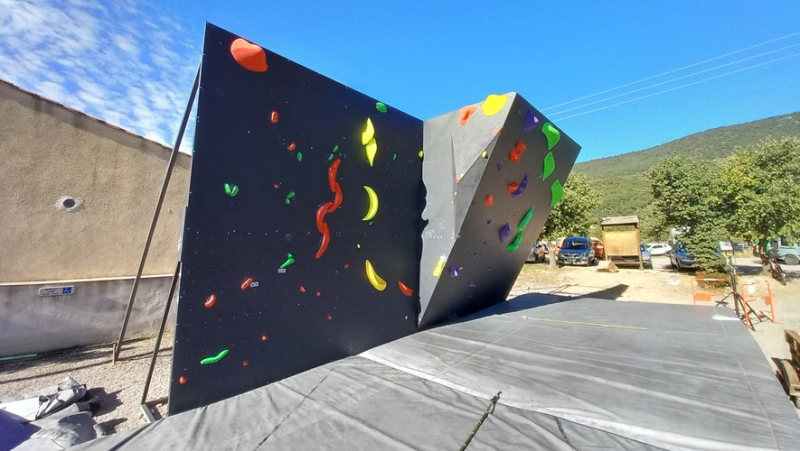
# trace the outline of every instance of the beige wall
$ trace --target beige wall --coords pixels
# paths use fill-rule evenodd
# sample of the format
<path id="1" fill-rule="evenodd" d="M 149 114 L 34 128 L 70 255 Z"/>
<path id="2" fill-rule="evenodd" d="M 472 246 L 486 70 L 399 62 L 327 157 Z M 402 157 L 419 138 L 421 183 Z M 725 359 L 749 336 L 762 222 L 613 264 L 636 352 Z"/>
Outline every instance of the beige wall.
<path id="1" fill-rule="evenodd" d="M 124 276 L 135 275 L 165 171 L 170 149 L 134 135 L 0 81 L 0 283 Z M 177 258 L 177 248 L 188 191 L 190 157 L 181 153 L 175 168 L 145 269 L 145 274 L 172 274 Z M 83 205 L 74 212 L 61 211 L 56 204 L 63 195 L 83 199 Z"/>

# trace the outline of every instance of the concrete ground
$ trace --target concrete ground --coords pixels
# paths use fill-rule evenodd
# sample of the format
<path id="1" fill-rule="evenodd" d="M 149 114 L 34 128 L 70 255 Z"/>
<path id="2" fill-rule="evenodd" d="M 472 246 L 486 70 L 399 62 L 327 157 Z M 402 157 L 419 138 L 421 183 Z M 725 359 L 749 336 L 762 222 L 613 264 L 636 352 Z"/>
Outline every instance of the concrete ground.
<path id="1" fill-rule="evenodd" d="M 44 354 L 33 359 L 13 361 L 0 361 L 0 397 L 11 396 L 53 385 L 68 375 L 94 389 L 101 402 L 101 407 L 96 416 L 96 421 L 110 431 L 128 430 L 146 422 L 139 407 L 154 341 L 153 337 L 132 341 L 124 346 L 118 361 L 112 365 L 110 345 L 101 345 Z M 511 296 L 534 292 L 576 296 L 591 294 L 596 297 L 630 301 L 692 304 L 691 282 L 693 273 L 673 270 L 665 257 L 654 257 L 654 269 L 641 271 L 637 269 L 622 268 L 616 273 L 599 272 L 596 267 L 568 267 L 552 270 L 545 264 L 526 264 L 513 288 Z M 774 366 L 773 357 L 788 358 L 788 347 L 782 338 L 784 329 L 800 330 L 800 266 L 784 266 L 791 279 L 785 288 L 770 278 L 760 275 L 760 261 L 752 258 L 739 258 L 737 263 L 744 282 L 766 279 L 774 290 L 777 323 L 763 322 L 755 324 L 755 331 L 750 332 L 763 350 L 765 358 Z M 166 336 L 155 369 L 148 401 L 167 395 L 171 360 L 172 336 Z M 163 404 L 158 411 L 165 411 Z"/>

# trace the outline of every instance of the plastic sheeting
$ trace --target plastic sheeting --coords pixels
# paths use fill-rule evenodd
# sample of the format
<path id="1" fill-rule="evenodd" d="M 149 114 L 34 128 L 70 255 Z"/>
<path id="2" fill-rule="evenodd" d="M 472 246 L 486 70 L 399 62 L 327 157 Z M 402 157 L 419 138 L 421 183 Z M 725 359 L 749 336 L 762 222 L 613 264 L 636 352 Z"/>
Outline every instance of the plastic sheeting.
<path id="1" fill-rule="evenodd" d="M 466 321 L 417 334 L 203 408 L 176 415 L 146 427 L 93 441 L 76 449 L 106 449 L 116 446 L 132 449 L 457 449 L 468 438 L 494 393 L 503 392 L 495 410 L 481 427 L 468 449 L 697 449 L 720 450 L 753 449 L 796 449 L 800 439 L 800 421 L 752 337 L 729 309 L 535 296 L 524 296 L 494 307 Z"/>

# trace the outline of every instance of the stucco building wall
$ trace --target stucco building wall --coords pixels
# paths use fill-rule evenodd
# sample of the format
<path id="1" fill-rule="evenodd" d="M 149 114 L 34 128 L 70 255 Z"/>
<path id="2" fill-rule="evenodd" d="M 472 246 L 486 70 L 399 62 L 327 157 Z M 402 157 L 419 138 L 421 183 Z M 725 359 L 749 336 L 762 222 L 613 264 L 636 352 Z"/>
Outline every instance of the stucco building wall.
<path id="1" fill-rule="evenodd" d="M 170 149 L 0 81 L 0 283 L 129 276 L 135 275 L 167 164 Z M 177 250 L 188 191 L 190 156 L 181 153 L 175 168 L 145 269 L 145 274 L 171 274 L 177 259 Z M 77 205 L 71 213 L 58 206 L 65 196 L 77 200 Z"/>

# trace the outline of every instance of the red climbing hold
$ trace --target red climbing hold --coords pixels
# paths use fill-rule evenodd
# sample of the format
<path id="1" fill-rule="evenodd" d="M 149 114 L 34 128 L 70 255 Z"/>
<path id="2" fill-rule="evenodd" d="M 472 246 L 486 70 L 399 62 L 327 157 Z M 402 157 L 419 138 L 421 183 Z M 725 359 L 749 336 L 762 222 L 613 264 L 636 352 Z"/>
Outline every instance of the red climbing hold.
<path id="1" fill-rule="evenodd" d="M 230 51 L 235 61 L 248 70 L 256 72 L 265 72 L 268 68 L 266 57 L 266 52 L 259 46 L 252 44 L 241 38 L 238 38 L 231 43 Z"/>
<path id="2" fill-rule="evenodd" d="M 489 207 L 494 206 L 494 200 L 492 194 L 488 194 L 485 198 L 485 205 Z"/>
<path id="3" fill-rule="evenodd" d="M 398 286 L 400 290 L 405 296 L 409 297 L 413 296 L 413 290 L 402 282 L 403 281 L 398 281 Z"/>
<path id="4" fill-rule="evenodd" d="M 519 187 L 519 182 L 514 181 L 508 185 L 508 190 L 509 194 L 512 194 L 516 192 Z"/>
<path id="5" fill-rule="evenodd" d="M 461 113 L 460 117 L 459 122 L 461 126 L 465 126 L 467 123 L 471 115 L 477 111 L 477 106 L 474 105 L 470 106 L 466 106 L 461 109 Z"/>
<path id="6" fill-rule="evenodd" d="M 261 337 L 262 342 L 264 342 L 268 341 L 268 336 L 265 334 L 264 333 Z"/>
<path id="7" fill-rule="evenodd" d="M 275 124 L 279 122 L 279 114 L 278 112 L 273 110 L 270 115 L 270 119 L 271 123 Z"/>
<path id="8" fill-rule="evenodd" d="M 187 378 L 183 375 L 179 377 L 179 383 L 183 385 L 184 384 L 187 382 Z"/>

